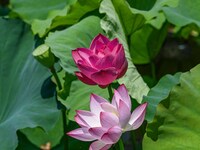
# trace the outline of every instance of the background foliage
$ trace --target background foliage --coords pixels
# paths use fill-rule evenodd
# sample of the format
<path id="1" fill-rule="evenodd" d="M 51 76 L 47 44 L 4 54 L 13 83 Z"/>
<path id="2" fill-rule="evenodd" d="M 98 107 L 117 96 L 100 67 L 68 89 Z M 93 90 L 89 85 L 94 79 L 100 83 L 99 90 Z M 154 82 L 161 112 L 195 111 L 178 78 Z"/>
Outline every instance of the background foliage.
<path id="1" fill-rule="evenodd" d="M 62 117 L 60 111 L 62 104 L 67 108 L 68 131 L 75 128 L 74 118 L 75 110 L 80 109 L 88 109 L 90 93 L 98 94 L 105 98 L 109 98 L 107 91 L 96 86 L 88 86 L 78 81 L 73 72 L 77 70 L 71 55 L 71 50 L 80 47 L 88 47 L 92 39 L 99 33 L 106 34 L 110 39 L 117 38 L 123 44 L 128 62 L 128 70 L 124 77 L 114 83 L 112 87 L 116 87 L 120 84 L 124 83 L 128 89 L 131 97 L 135 106 L 145 101 L 149 103 L 146 116 L 147 126 L 144 137 L 145 138 L 138 143 L 143 145 L 143 149 L 200 149 L 199 138 L 200 131 L 198 127 L 199 120 L 200 94 L 199 96 L 200 84 L 198 77 L 200 73 L 200 55 L 199 51 L 200 45 L 199 29 L 200 25 L 200 17 L 199 13 L 200 1 L 196 0 L 191 1 L 187 0 L 67 0 L 57 0 L 51 1 L 45 0 L 41 1 L 37 0 L 2 0 L 0 4 L 0 101 L 0 149 L 10 150 L 17 149 L 31 149 L 36 150 L 50 141 L 52 149 L 63 149 L 64 143 Z M 62 85 L 62 89 L 58 89 L 52 76 L 49 70 L 37 62 L 32 56 L 32 52 L 35 48 L 44 43 L 49 46 L 51 51 L 55 56 L 57 61 L 55 67 Z M 70 149 L 87 149 L 90 143 L 82 142 L 69 138 L 69 145 Z M 142 139 L 140 134 L 136 130 L 135 137 Z"/>

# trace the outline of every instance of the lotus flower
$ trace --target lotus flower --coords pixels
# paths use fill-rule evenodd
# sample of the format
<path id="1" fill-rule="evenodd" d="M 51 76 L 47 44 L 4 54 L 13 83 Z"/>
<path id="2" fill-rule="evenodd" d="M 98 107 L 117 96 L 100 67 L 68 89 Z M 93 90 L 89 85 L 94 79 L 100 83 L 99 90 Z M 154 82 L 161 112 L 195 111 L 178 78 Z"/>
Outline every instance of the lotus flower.
<path id="1" fill-rule="evenodd" d="M 80 71 L 75 73 L 78 78 L 83 82 L 90 85 L 98 85 L 103 88 L 107 87 L 107 86 L 115 80 L 123 76 L 125 73 L 127 69 L 128 65 L 127 60 L 126 60 L 123 46 L 119 43 L 117 39 L 115 39 L 111 41 L 106 37 L 101 34 L 100 34 L 94 38 L 91 44 L 89 49 L 87 48 L 78 48 L 72 51 L 72 55 L 75 62 Z"/>
<path id="2" fill-rule="evenodd" d="M 76 129 L 67 133 L 70 136 L 79 140 L 84 141 L 94 141 L 90 146 L 89 150 L 106 150 L 108 149 L 119 140 L 123 132 L 137 129 L 143 123 L 146 111 L 147 103 L 142 104 L 137 107 L 131 114 L 131 101 L 127 91 L 124 85 L 121 85 L 118 89 L 114 91 L 114 95 L 110 104 L 106 99 L 94 94 L 91 94 L 90 101 L 90 111 L 77 110 L 75 118 L 75 121 L 79 124 L 81 128 Z"/>

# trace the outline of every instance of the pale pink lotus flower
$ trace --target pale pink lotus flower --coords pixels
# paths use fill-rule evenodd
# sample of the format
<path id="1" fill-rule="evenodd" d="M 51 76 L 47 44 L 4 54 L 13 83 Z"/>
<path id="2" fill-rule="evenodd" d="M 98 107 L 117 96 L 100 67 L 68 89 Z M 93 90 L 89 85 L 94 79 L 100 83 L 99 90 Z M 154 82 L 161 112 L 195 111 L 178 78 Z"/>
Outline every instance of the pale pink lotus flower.
<path id="1" fill-rule="evenodd" d="M 81 110 L 77 110 L 75 118 L 75 121 L 79 124 L 81 128 L 76 129 L 67 133 L 67 135 L 82 141 L 94 141 L 90 146 L 89 150 L 106 150 L 108 149 L 119 140 L 121 136 L 124 132 L 137 129 L 143 123 L 146 111 L 147 103 L 140 104 L 131 114 L 131 101 L 126 88 L 123 84 L 118 89 L 114 91 L 114 95 L 110 104 L 106 99 L 94 94 L 91 94 L 90 101 L 90 111 Z"/>
<path id="2" fill-rule="evenodd" d="M 123 76 L 125 73 L 127 69 L 128 65 L 127 60 L 126 60 L 123 46 L 119 43 L 117 38 L 114 39 L 110 41 L 108 38 L 101 34 L 100 34 L 94 38 L 89 48 L 78 48 L 72 51 L 72 55 L 75 62 L 80 71 L 79 71 L 75 73 L 78 78 L 83 82 L 90 85 L 98 85 L 103 88 L 107 87 L 107 86 L 115 80 Z"/>

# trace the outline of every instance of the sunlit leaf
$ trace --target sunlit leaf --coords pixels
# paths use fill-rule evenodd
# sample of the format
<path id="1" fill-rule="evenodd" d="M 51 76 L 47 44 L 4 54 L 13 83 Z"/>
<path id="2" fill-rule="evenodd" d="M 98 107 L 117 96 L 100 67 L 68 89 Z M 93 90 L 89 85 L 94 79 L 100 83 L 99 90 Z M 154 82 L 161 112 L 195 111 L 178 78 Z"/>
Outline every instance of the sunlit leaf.
<path id="1" fill-rule="evenodd" d="M 158 127 L 157 131 L 151 128 L 147 130 L 154 133 L 150 134 L 158 137 L 156 138 L 154 137 L 155 142 L 149 138 L 150 137 L 145 136 L 143 143 L 144 150 L 154 149 L 155 150 L 165 150 L 174 149 L 172 150 L 185 149 L 196 150 L 200 148 L 199 142 L 200 140 L 200 131 L 199 127 L 200 121 L 200 91 L 200 84 L 199 80 L 200 72 L 200 64 L 188 72 L 182 74 L 180 78 L 180 85 L 176 85 L 171 91 L 169 96 L 164 105 L 157 110 L 156 118 L 158 122 L 162 121 L 162 125 Z"/>
<path id="2" fill-rule="evenodd" d="M 200 1 L 198 0 L 193 0 L 192 2 L 187 0 L 179 0 L 179 4 L 178 6 L 174 8 L 170 8 L 168 7 L 164 8 L 164 12 L 169 22 L 175 25 L 183 27 L 181 26 L 183 26 L 194 23 L 200 27 L 200 17 L 199 13 L 200 5 Z"/>
<path id="3" fill-rule="evenodd" d="M 10 7 L 12 11 L 12 13 L 16 13 L 19 17 L 27 23 L 31 24 L 34 19 L 45 19 L 48 15 L 50 11 L 55 10 L 59 10 L 65 7 L 66 3 L 67 3 L 66 0 L 52 0 L 54 1 L 44 0 L 10 0 Z"/>
<path id="4" fill-rule="evenodd" d="M 67 4 L 63 9 L 49 12 L 49 13 L 46 19 L 35 19 L 32 24 L 32 29 L 34 34 L 39 34 L 40 37 L 44 36 L 48 31 L 55 28 L 59 26 L 62 26 L 71 25 L 78 22 L 83 15 L 98 8 L 100 3 L 99 0 L 83 0 L 85 1 L 79 0 L 73 0 L 72 2 Z"/>
<path id="5" fill-rule="evenodd" d="M 165 14 L 163 12 L 164 8 L 166 8 L 177 7 L 179 0 L 157 0 L 154 5 L 151 9 L 147 11 L 135 9 L 136 8 L 131 8 L 131 11 L 134 13 L 138 13 L 143 15 L 147 21 L 146 23 L 150 24 L 156 28 L 159 29 L 161 28 L 163 24 L 166 20 Z"/>

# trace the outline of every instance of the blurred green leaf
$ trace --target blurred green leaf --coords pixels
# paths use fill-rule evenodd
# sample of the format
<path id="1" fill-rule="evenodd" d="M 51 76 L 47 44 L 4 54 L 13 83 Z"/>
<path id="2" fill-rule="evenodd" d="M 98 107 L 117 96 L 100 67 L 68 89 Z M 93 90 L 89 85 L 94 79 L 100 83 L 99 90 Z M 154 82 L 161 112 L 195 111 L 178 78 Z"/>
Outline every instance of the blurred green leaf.
<path id="1" fill-rule="evenodd" d="M 146 24 L 141 29 L 136 31 L 135 33 L 131 35 L 130 39 L 131 43 L 130 48 L 130 54 L 134 64 L 144 64 L 152 62 L 152 60 L 156 57 L 160 50 L 166 37 L 167 33 L 167 25 L 163 26 L 160 30 L 156 29 L 150 25 Z"/>
<path id="2" fill-rule="evenodd" d="M 156 121 L 160 122 L 161 119 L 163 123 L 159 128 L 157 132 L 154 132 L 154 137 L 156 134 L 158 138 L 156 141 L 152 141 L 150 138 L 145 135 L 143 143 L 143 148 L 147 150 L 151 149 L 158 150 L 167 150 L 171 149 L 176 150 L 185 149 L 196 150 L 200 149 L 200 130 L 199 126 L 200 122 L 200 91 L 200 84 L 199 80 L 200 72 L 200 64 L 188 72 L 182 74 L 180 78 L 180 85 L 176 85 L 171 91 L 169 96 L 164 105 L 157 110 L 156 118 L 159 119 Z M 151 132 L 154 130 L 152 128 Z"/>
<path id="3" fill-rule="evenodd" d="M 146 21 L 146 23 L 150 24 L 154 27 L 158 29 L 160 29 L 165 21 L 166 19 L 165 14 L 164 16 L 163 10 L 166 8 L 177 7 L 179 0 L 157 0 L 152 8 L 149 10 L 148 11 L 138 10 L 134 8 L 131 8 L 131 10 L 133 13 L 137 13 L 143 15 L 145 17 Z"/>
<path id="4" fill-rule="evenodd" d="M 64 9 L 60 10 L 51 11 L 47 17 L 48 18 L 42 19 L 35 19 L 32 24 L 32 29 L 34 34 L 39 34 L 40 37 L 44 36 L 47 32 L 59 26 L 63 26 L 70 25 L 77 23 L 80 19 L 82 17 L 87 13 L 94 10 L 98 8 L 99 6 L 100 1 L 98 0 L 74 0 L 73 3 L 68 3 Z"/>
<path id="5" fill-rule="evenodd" d="M 140 103 L 141 103 L 143 96 L 147 94 L 149 90 L 148 86 L 145 83 L 132 62 L 132 58 L 130 57 L 129 48 L 128 46 L 126 34 L 134 32 L 143 25 L 144 21 L 141 15 L 137 17 L 129 11 L 128 4 L 123 0 L 115 1 L 107 0 L 103 0 L 100 7 L 100 12 L 106 14 L 106 15 L 101 21 L 101 25 L 102 27 L 110 37 L 114 38 L 114 37 L 118 38 L 121 43 L 123 44 L 128 62 L 128 69 L 126 73 L 122 78 L 118 80 L 120 84 L 124 83 L 129 91 L 129 94 L 134 98 Z M 130 20 L 130 18 L 135 16 L 136 18 L 131 20 L 131 24 L 129 24 Z M 126 29 L 131 25 L 132 25 L 132 28 Z M 121 17 L 125 17 L 122 21 Z M 122 12 L 123 14 L 123 10 L 125 14 L 121 15 Z M 127 24 L 127 26 L 124 25 Z"/>
<path id="6" fill-rule="evenodd" d="M 150 89 L 150 90 L 147 96 L 144 97 L 143 102 L 148 102 L 148 106 L 146 114 L 146 120 L 149 122 L 151 122 L 153 119 L 156 113 L 156 109 L 158 105 L 161 101 L 166 99 L 168 97 L 173 86 L 178 84 L 179 83 L 179 79 L 181 74 L 179 73 L 178 73 L 173 76 L 171 75 L 167 75 L 161 78 L 157 85 Z"/>
<path id="7" fill-rule="evenodd" d="M 127 1 L 130 5 L 131 7 L 136 9 L 143 10 L 150 10 L 154 5 L 156 1 L 157 0 L 127 0 Z"/>
<path id="8" fill-rule="evenodd" d="M 53 33 L 50 33 L 48 37 L 46 38 L 45 43 L 51 47 L 52 53 L 54 53 L 54 55 L 60 59 L 60 64 L 66 72 L 73 74 L 74 74 L 74 71 L 77 71 L 77 67 L 74 63 L 72 56 L 71 51 L 79 47 L 89 47 L 90 44 L 93 38 L 103 31 L 100 27 L 100 20 L 99 18 L 94 16 L 90 16 L 82 20 L 78 23 L 66 29 L 61 31 L 57 31 Z"/>
<path id="9" fill-rule="evenodd" d="M 177 25 L 178 31 L 176 32 L 180 33 L 181 37 L 185 38 L 183 39 L 189 39 L 192 35 L 194 37 L 198 37 L 200 32 L 200 29 L 196 24 L 192 23 L 193 24 L 189 24 L 183 27 L 178 27 Z"/>
<path id="10" fill-rule="evenodd" d="M 194 23 L 200 27 L 200 17 L 199 13 L 200 7 L 200 1 L 198 0 L 193 0 L 192 2 L 187 0 L 179 0 L 179 5 L 177 7 L 173 8 L 167 7 L 163 9 L 166 16 L 169 22 L 177 26 L 181 26 L 182 27 L 192 23 Z"/>
<path id="11" fill-rule="evenodd" d="M 75 111 L 80 109 L 83 110 L 89 110 L 90 97 L 91 93 L 93 93 L 105 98 L 106 99 L 108 99 L 109 96 L 108 95 L 107 89 L 103 89 L 97 86 L 89 86 L 85 84 L 78 80 L 74 81 L 73 81 L 71 86 L 69 95 L 66 100 L 62 100 L 60 97 L 59 99 L 62 103 L 63 104 L 69 109 L 68 113 L 68 117 L 70 120 L 74 120 L 75 113 L 76 113 Z"/>
<path id="12" fill-rule="evenodd" d="M 41 38 L 45 35 L 51 30 L 59 26 L 62 26 L 71 25 L 78 22 L 80 18 L 84 16 L 85 14 L 98 8 L 100 3 L 100 0 L 67 0 L 69 1 L 61 0 L 57 0 L 51 1 L 45 0 L 41 1 L 37 0 L 11 0 L 11 4 L 10 7 L 12 11 L 11 12 L 10 16 L 18 17 L 16 16 L 18 16 L 27 23 L 32 25 L 31 26 L 32 30 L 34 34 L 38 34 Z M 37 8 L 37 11 L 34 10 Z"/>
<path id="13" fill-rule="evenodd" d="M 46 19 L 50 11 L 55 10 L 59 10 L 65 7 L 66 3 L 67 3 L 66 0 L 50 0 L 52 1 L 46 0 L 10 0 L 10 7 L 12 11 L 10 12 L 16 14 L 24 21 L 29 24 L 31 24 L 32 23 L 34 19 Z"/>
<path id="14" fill-rule="evenodd" d="M 49 130 L 53 128 L 58 119 L 60 113 L 56 108 L 56 103 L 54 99 L 55 98 L 43 99 L 40 94 L 40 89 L 44 80 L 49 76 L 48 71 L 35 61 L 31 54 L 34 44 L 34 40 L 32 35 L 28 27 L 18 20 L 8 20 L 0 19 L 0 36 L 3 38 L 0 38 L 0 104 L 1 102 L 0 109 L 0 149 L 5 150 L 12 150 L 16 148 L 18 143 L 16 132 L 17 130 L 28 127 L 33 128 L 37 126 L 44 128 L 44 130 Z"/>
<path id="15" fill-rule="evenodd" d="M 119 19 L 120 19 L 120 23 L 122 24 L 125 35 L 129 35 L 133 33 L 143 26 L 144 22 L 145 22 L 145 18 L 140 14 L 132 13 L 130 7 L 126 1 L 124 0 L 117 0 L 119 1 L 112 0 L 113 5 L 117 14 Z M 114 13 L 113 15 L 115 15 Z"/>

